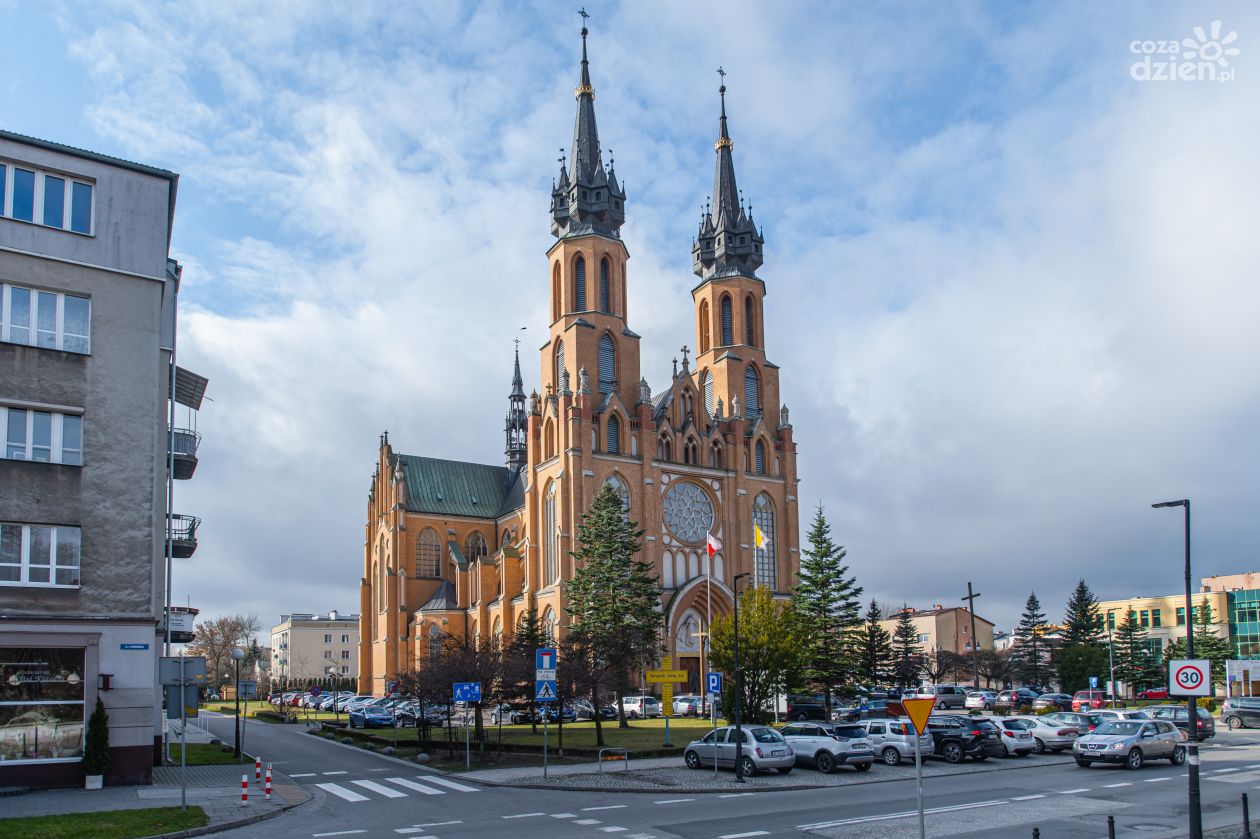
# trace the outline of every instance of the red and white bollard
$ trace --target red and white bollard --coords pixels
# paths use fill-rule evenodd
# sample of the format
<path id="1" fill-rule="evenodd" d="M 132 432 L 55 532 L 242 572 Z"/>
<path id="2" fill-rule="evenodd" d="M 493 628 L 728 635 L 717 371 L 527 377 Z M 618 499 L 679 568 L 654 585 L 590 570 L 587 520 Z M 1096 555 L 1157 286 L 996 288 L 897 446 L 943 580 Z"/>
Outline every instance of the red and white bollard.
<path id="1" fill-rule="evenodd" d="M 245 807 L 248 803 L 248 775 L 243 773 L 241 784 L 241 805 Z"/>
<path id="2" fill-rule="evenodd" d="M 255 781 L 260 781 L 262 776 L 262 764 L 260 758 L 256 758 L 255 767 Z"/>
<path id="3" fill-rule="evenodd" d="M 268 763 L 265 776 L 265 800 L 270 802 L 272 791 L 272 773 L 270 765 Z"/>

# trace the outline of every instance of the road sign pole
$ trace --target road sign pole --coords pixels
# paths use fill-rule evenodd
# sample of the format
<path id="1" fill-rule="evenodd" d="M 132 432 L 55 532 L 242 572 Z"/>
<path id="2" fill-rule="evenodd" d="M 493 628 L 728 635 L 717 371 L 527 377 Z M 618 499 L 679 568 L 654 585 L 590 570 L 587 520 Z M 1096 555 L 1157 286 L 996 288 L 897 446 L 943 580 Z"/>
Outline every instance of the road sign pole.
<path id="1" fill-rule="evenodd" d="M 919 835 L 920 839 L 925 839 L 925 828 L 923 794 L 921 746 L 920 742 L 921 736 L 915 728 L 915 760 Z"/>
<path id="2" fill-rule="evenodd" d="M 548 726 L 549 714 L 548 710 L 544 707 L 544 738 L 543 765 L 544 781 L 548 776 Z"/>
<path id="3" fill-rule="evenodd" d="M 710 702 L 710 706 L 712 718 L 712 725 L 714 737 L 714 775 L 716 779 L 718 775 L 718 751 L 716 739 L 717 734 L 717 717 L 716 696 Z"/>
<path id="4" fill-rule="evenodd" d="M 185 680 L 185 660 L 181 655 L 180 660 L 180 682 L 179 693 L 181 708 L 181 811 L 185 813 L 187 809 L 186 794 L 187 790 L 186 773 L 187 739 L 186 735 L 187 719 L 187 703 L 185 693 L 186 689 Z M 167 746 L 169 747 L 169 737 Z"/>
<path id="5" fill-rule="evenodd" d="M 470 729 L 468 715 L 468 704 L 465 702 L 465 710 L 464 719 L 466 734 L 466 768 L 471 769 L 470 734 Z"/>

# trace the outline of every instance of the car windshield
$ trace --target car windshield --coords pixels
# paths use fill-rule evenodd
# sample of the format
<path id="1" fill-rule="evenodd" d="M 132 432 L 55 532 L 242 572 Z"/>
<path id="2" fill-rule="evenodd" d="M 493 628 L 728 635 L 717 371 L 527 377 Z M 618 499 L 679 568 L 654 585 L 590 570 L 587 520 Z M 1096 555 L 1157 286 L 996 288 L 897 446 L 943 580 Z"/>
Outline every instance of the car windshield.
<path id="1" fill-rule="evenodd" d="M 1115 721 L 1105 723 L 1097 727 L 1093 734 L 1102 735 L 1127 736 L 1137 735 L 1143 724 L 1139 722 L 1124 721 Z"/>
<path id="2" fill-rule="evenodd" d="M 975 728 L 985 730 L 997 730 L 997 727 L 993 723 L 986 720 L 979 720 L 975 722 Z"/>
<path id="3" fill-rule="evenodd" d="M 756 742 L 765 743 L 778 743 L 784 741 L 777 731 L 767 728 L 752 729 L 751 734 Z"/>
<path id="4" fill-rule="evenodd" d="M 835 737 L 847 739 L 862 739 L 866 737 L 867 733 L 865 729 L 858 726 L 835 726 L 828 730 Z"/>

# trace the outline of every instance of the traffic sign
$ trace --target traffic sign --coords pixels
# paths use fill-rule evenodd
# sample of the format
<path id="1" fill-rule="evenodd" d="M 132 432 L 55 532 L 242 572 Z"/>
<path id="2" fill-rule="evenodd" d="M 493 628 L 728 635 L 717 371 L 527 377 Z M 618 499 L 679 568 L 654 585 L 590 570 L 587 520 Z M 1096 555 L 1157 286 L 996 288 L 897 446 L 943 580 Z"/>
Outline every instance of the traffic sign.
<path id="1" fill-rule="evenodd" d="M 706 674 L 707 680 L 707 693 L 715 695 L 721 694 L 722 689 L 722 674 L 719 672 L 710 672 Z"/>
<path id="2" fill-rule="evenodd" d="M 321 692 L 321 688 L 318 686 L 310 686 L 309 692 L 311 696 L 316 697 L 320 696 Z"/>
<path id="3" fill-rule="evenodd" d="M 479 702 L 481 699 L 481 686 L 480 682 L 469 682 L 465 683 L 453 683 L 453 700 L 456 702 Z"/>
<path id="4" fill-rule="evenodd" d="M 1095 676 L 1089 676 L 1089 685 L 1091 689 L 1098 689 L 1099 677 Z"/>
<path id="5" fill-rule="evenodd" d="M 907 698 L 900 701 L 920 737 L 926 730 L 927 722 L 932 710 L 934 701 L 932 698 Z"/>
<path id="6" fill-rule="evenodd" d="M 1169 662 L 1169 671 L 1170 695 L 1183 696 L 1211 696 L 1210 660 L 1199 660 L 1173 660 Z"/>
<path id="7" fill-rule="evenodd" d="M 666 669 L 646 671 L 646 682 L 656 684 L 671 684 L 679 682 L 684 682 L 688 680 L 688 671 L 684 670 Z"/>
<path id="8" fill-rule="evenodd" d="M 556 682 L 548 680 L 547 681 L 537 680 L 536 684 L 535 701 L 544 702 L 551 702 L 556 700 Z"/>
<path id="9" fill-rule="evenodd" d="M 557 658 L 556 649 L 552 648 L 536 648 L 536 670 L 549 670 L 554 671 L 557 666 Z"/>

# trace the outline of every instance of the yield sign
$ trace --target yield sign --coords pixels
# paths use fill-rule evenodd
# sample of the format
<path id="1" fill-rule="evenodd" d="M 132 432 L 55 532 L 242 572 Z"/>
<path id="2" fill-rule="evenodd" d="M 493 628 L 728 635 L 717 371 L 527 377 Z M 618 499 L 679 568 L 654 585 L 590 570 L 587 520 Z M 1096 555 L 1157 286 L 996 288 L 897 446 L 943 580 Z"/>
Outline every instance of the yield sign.
<path id="1" fill-rule="evenodd" d="M 920 737 L 926 730 L 927 722 L 933 707 L 934 700 L 930 698 L 915 698 L 911 699 L 903 699 L 901 703 Z"/>

